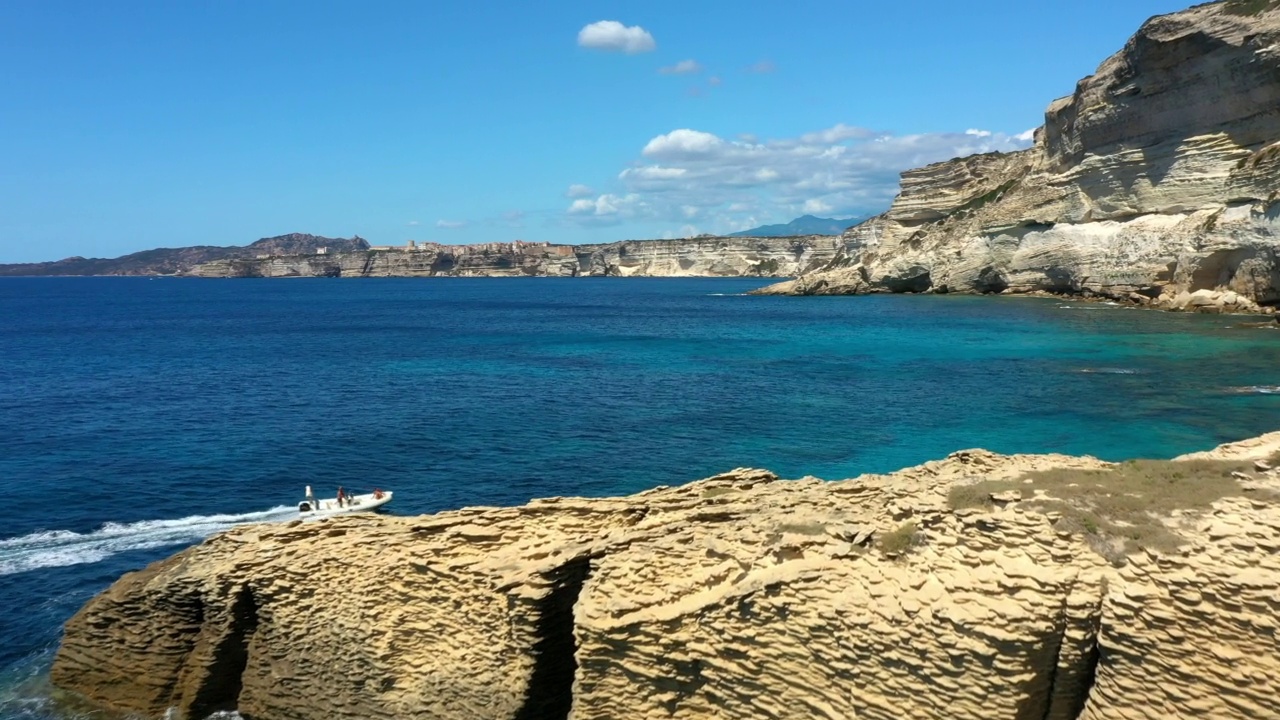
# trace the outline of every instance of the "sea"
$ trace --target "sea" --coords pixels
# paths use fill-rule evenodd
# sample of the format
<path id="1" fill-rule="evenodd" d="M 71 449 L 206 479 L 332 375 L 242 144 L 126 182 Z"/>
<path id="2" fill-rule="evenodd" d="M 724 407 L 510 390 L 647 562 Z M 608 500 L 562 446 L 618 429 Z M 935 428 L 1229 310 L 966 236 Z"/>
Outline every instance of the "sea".
<path id="1" fill-rule="evenodd" d="M 164 278 L 1 278 L 0 283 L 0 637 L 0 720 L 70 718 L 48 683 L 48 672 L 64 621 L 116 578 L 237 524 L 289 521 L 309 484 L 323 497 L 337 490 L 393 489 L 392 514 L 420 514 L 468 506 L 512 505 L 543 496 L 609 496 L 687 482 L 738 467 L 768 468 L 785 477 L 843 478 L 901 468 L 976 446 L 1006 453 L 1062 452 L 1107 458 L 1168 457 L 1280 429 L 1280 327 L 1255 325 L 1258 318 L 1164 313 L 1105 304 L 1034 298 L 957 296 L 765 297 L 744 294 L 766 281 L 747 279 L 363 279 L 219 280 Z"/>

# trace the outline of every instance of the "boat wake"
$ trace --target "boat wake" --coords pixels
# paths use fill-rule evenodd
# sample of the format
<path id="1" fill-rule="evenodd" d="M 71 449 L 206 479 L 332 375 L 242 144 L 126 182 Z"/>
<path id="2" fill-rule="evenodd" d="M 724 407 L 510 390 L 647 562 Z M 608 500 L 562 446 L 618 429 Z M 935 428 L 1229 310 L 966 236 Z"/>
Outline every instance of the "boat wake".
<path id="1" fill-rule="evenodd" d="M 1077 371 L 1086 374 L 1104 374 L 1127 375 L 1137 374 L 1138 370 L 1125 368 L 1114 368 L 1105 367 L 1101 368 L 1082 368 Z"/>
<path id="2" fill-rule="evenodd" d="M 1058 305 L 1056 309 L 1071 310 L 1104 310 L 1117 307 L 1121 307 L 1119 303 L 1109 302 L 1093 302 L 1085 304 L 1071 305 Z"/>
<path id="3" fill-rule="evenodd" d="M 132 523 L 106 523 L 97 530 L 85 533 L 62 530 L 41 531 L 22 536 L 0 540 L 0 577 L 42 568 L 57 567 L 98 562 L 120 553 L 195 542 L 226 529 L 247 523 L 280 521 L 297 517 L 297 508 L 281 506 L 260 512 L 186 517 L 178 519 L 141 521 Z"/>
<path id="4" fill-rule="evenodd" d="M 1241 394 L 1262 394 L 1267 395 L 1280 394 L 1280 386 L 1253 385 L 1255 386 L 1243 386 L 1230 388 L 1231 392 Z"/>

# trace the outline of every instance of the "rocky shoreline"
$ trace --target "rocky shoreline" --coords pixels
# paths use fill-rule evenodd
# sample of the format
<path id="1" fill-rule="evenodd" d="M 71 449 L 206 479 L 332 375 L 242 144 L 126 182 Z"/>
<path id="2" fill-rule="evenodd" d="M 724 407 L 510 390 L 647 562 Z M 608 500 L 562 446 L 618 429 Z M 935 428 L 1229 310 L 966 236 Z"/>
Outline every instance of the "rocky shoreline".
<path id="1" fill-rule="evenodd" d="M 741 469 L 684 486 L 604 499 L 549 498 L 514 508 L 472 508 L 420 517 L 359 516 L 235 529 L 118 581 L 70 620 L 51 676 L 56 684 L 108 709 L 150 717 L 193 718 L 232 708 L 249 718 L 876 718 L 1276 718 L 1280 679 L 1280 650 L 1275 643 L 1280 581 L 1280 432 L 1168 462 L 1106 464 L 1093 458 L 966 451 L 894 473 L 840 481 L 782 480 L 768 471 Z"/>
<path id="2" fill-rule="evenodd" d="M 1150 19 L 1121 51 L 1079 82 L 1073 94 L 1050 104 L 1031 150 L 959 158 L 903 173 L 900 194 L 887 212 L 846 231 L 841 254 L 824 268 L 761 290 L 762 294 L 855 294 L 875 292 L 1055 293 L 1086 294 L 1166 308 L 1255 312 L 1280 304 L 1280 67 L 1280 4 L 1229 0 Z"/>

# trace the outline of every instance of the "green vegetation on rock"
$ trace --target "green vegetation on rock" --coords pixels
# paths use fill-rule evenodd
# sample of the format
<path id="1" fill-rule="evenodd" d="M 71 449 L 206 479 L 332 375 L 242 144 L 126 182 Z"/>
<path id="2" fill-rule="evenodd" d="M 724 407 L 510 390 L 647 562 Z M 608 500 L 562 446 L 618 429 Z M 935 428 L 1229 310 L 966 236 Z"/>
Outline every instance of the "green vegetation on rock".
<path id="1" fill-rule="evenodd" d="M 916 523 L 912 521 L 908 521 L 897 528 L 880 536 L 878 540 L 878 547 L 887 554 L 900 554 L 905 552 L 919 544 L 921 539 Z"/>
<path id="2" fill-rule="evenodd" d="M 1131 460 L 1101 469 L 1058 469 L 1031 473 L 1016 480 L 986 481 L 951 488 L 947 499 L 952 510 L 994 506 L 1003 493 L 1019 493 L 1023 504 L 1049 514 L 1058 529 L 1084 534 L 1089 545 L 1114 564 L 1122 564 L 1126 555 L 1144 548 L 1167 552 L 1175 549 L 1185 541 L 1177 532 L 1178 518 L 1185 511 L 1205 510 L 1216 500 L 1245 493 L 1237 478 L 1253 474 L 1253 463 L 1201 460 L 1177 461 Z"/>
<path id="3" fill-rule="evenodd" d="M 1224 4 L 1224 9 L 1227 13 L 1240 16 L 1255 16 L 1267 11 L 1280 7 L 1280 0 L 1226 0 Z"/>

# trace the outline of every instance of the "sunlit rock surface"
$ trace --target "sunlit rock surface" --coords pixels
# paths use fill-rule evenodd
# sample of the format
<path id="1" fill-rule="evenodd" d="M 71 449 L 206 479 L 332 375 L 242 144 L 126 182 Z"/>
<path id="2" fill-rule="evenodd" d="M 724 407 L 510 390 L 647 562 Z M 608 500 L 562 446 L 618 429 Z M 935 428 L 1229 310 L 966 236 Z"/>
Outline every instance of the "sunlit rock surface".
<path id="1" fill-rule="evenodd" d="M 1046 292 L 1099 295 L 1169 308 L 1209 311 L 1251 310 L 1280 303 L 1280 3 L 1230 2 L 1205 5 L 1149 20 L 1120 52 L 1103 62 L 1095 74 L 1080 81 L 1073 94 L 1052 103 L 1029 151 L 962 158 L 903 173 L 900 195 L 888 212 L 847 231 L 841 255 L 826 267 L 760 292 L 782 294 L 846 294 L 870 292 Z M 1192 304 L 1188 297 L 1199 290 L 1208 300 Z"/>
<path id="2" fill-rule="evenodd" d="M 203 277 L 329 277 L 514 276 L 781 277 L 791 276 L 829 264 L 843 243 L 838 236 L 775 237 L 705 237 L 669 240 L 642 240 L 590 245 L 557 245 L 545 243 L 491 243 L 475 245 L 443 245 L 431 243 L 328 254 L 282 255 L 222 260 L 194 266 L 186 274 Z"/>
<path id="3" fill-rule="evenodd" d="M 52 675 L 56 684 L 115 710 L 193 718 L 236 707 L 248 718 L 885 718 L 1265 718 L 1280 715 L 1280 650 L 1275 637 L 1280 592 L 1280 504 L 1261 491 L 1280 487 L 1280 472 L 1248 463 L 1280 451 L 1280 432 L 1214 451 L 1213 457 L 1243 459 L 1239 493 L 1173 519 L 1187 543 L 1167 554 L 1141 550 L 1119 569 L 1016 492 L 1000 493 L 991 507 L 952 509 L 950 489 L 980 480 L 1016 480 L 1034 469 L 1104 466 L 1092 458 L 999 455 L 976 449 L 895 473 L 835 482 L 779 479 L 766 471 L 742 469 L 684 486 L 607 499 L 546 498 L 515 509 L 474 508 L 415 518 L 361 516 L 232 530 L 117 582 L 70 620 Z"/>

